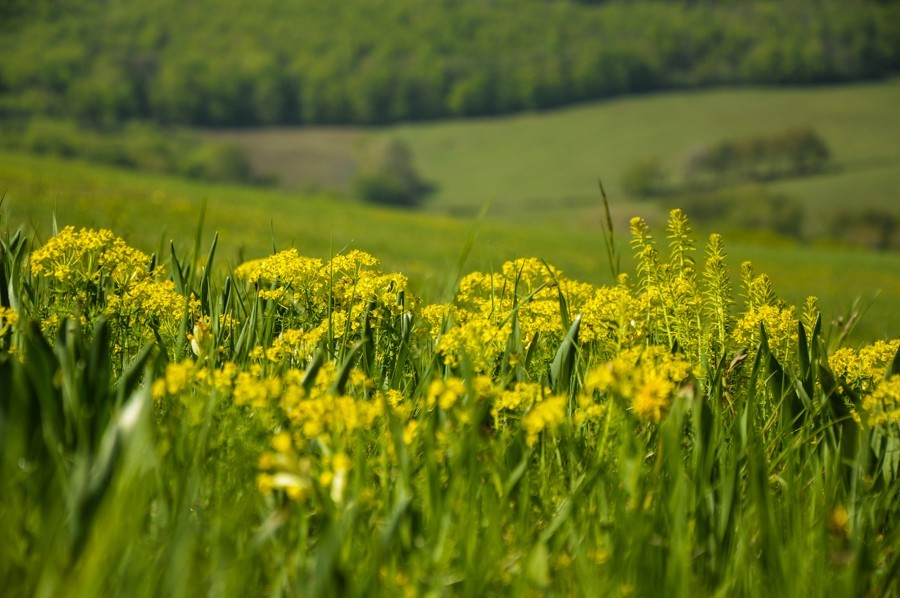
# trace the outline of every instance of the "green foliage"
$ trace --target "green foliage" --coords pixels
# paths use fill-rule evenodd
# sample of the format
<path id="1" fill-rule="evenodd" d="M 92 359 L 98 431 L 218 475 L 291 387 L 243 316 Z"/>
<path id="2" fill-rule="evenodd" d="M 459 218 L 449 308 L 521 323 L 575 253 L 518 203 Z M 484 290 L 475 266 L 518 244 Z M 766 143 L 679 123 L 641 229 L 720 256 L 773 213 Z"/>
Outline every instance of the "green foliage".
<path id="1" fill-rule="evenodd" d="M 353 184 L 355 193 L 365 201 L 376 204 L 412 207 L 420 204 L 431 189 L 427 184 L 422 181 L 415 167 L 412 154 L 408 144 L 400 140 L 391 138 L 377 141 L 366 147 Z"/>
<path id="2" fill-rule="evenodd" d="M 376 123 L 401 120 L 507 113 L 649 90 L 743 83 L 811 83 L 855 80 L 882 76 L 898 68 L 900 38 L 894 25 L 900 18 L 896 4 L 799 0 L 776 4 L 770 2 L 702 3 L 647 1 L 641 3 L 516 1 L 422 2 L 418 0 L 350 0 L 336 5 L 308 0 L 223 3 L 204 0 L 185 10 L 182 2 L 167 0 L 146 4 L 127 1 L 78 0 L 71 2 L 1 3 L 16 25 L 0 29 L 0 113 L 10 119 L 35 114 L 75 117 L 101 123 L 134 118 L 196 125 L 242 125 L 288 123 Z"/>
<path id="3" fill-rule="evenodd" d="M 624 191 L 631 197 L 650 197 L 663 194 L 668 190 L 668 182 L 666 173 L 659 158 L 653 157 L 640 160 L 630 165 L 624 173 L 622 183 Z"/>
<path id="4" fill-rule="evenodd" d="M 684 179 L 690 187 L 714 187 L 746 181 L 755 181 L 801 176 L 822 172 L 827 166 L 831 153 L 821 136 L 809 127 L 793 127 L 780 133 L 727 140 L 707 147 L 694 149 L 684 160 Z"/>
<path id="5" fill-rule="evenodd" d="M 633 197 L 668 196 L 663 203 L 683 207 L 703 224 L 745 230 L 766 230 L 781 236 L 802 239 L 808 234 L 803 222 L 810 211 L 794 198 L 784 193 L 775 192 L 762 184 L 775 180 L 821 173 L 827 169 L 831 153 L 821 136 L 810 127 L 792 127 L 776 134 L 758 135 L 730 139 L 690 150 L 683 160 L 683 175 L 677 184 L 670 183 L 659 158 L 648 158 L 632 163 L 623 175 L 623 187 Z M 881 239 L 890 238 L 891 227 L 886 223 L 881 233 Z M 841 238 L 849 235 L 840 235 L 832 228 L 832 238 Z"/>
<path id="6" fill-rule="evenodd" d="M 829 234 L 834 238 L 853 245 L 860 246 L 879 251 L 900 250 L 900 212 L 887 209 L 870 208 L 862 210 L 843 210 L 833 215 L 829 223 Z"/>
<path id="7" fill-rule="evenodd" d="M 62 120 L 38 117 L 18 124 L 10 123 L 3 127 L 2 146 L 37 154 L 81 159 L 153 172 L 172 173 L 208 181 L 229 181 L 256 182 L 243 151 L 236 145 L 224 142 L 206 141 L 183 131 L 160 129 L 151 125 L 135 122 L 98 129 L 83 126 L 72 120 Z"/>
<path id="8" fill-rule="evenodd" d="M 799 201 L 785 194 L 770 191 L 760 186 L 739 188 L 729 188 L 712 191 L 689 192 L 666 198 L 666 204 L 680 205 L 700 223 L 712 227 L 749 231 L 769 231 L 778 236 L 796 239 L 806 239 L 806 233 L 803 226 L 809 213 Z"/>

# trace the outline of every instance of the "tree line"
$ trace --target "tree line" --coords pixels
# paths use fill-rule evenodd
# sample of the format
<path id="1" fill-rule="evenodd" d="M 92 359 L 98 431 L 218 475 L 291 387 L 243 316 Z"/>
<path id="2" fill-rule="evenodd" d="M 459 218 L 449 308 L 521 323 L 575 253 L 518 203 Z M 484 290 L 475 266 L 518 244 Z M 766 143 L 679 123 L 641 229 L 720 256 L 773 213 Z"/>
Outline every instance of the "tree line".
<path id="1" fill-rule="evenodd" d="M 793 0 L 786 2 L 581 2 L 561 0 L 345 0 L 341 2 L 262 0 L 228 2 L 161 0 L 43 0 L 32 3 L 10 0 L 0 12 L 0 118 L 19 119 L 37 115 L 72 118 L 101 127 L 137 118 L 172 124 L 215 126 L 324 123 L 380 123 L 454 116 L 488 115 L 543 108 L 628 93 L 723 84 L 804 84 L 876 78 L 894 72 L 900 64 L 900 6 L 894 3 Z"/>
<path id="2" fill-rule="evenodd" d="M 194 133 L 181 129 L 160 128 L 150 123 L 131 121 L 113 130 L 99 132 L 70 119 L 35 117 L 22 123 L 0 122 L 0 149 L 11 149 L 41 155 L 81 159 L 120 167 L 167 174 L 173 174 L 208 181 L 229 181 L 261 185 L 274 183 L 275 179 L 254 174 L 244 153 L 237 145 L 203 139 Z"/>
<path id="3" fill-rule="evenodd" d="M 677 180 L 668 173 L 657 156 L 642 158 L 631 164 L 623 174 L 623 185 L 627 193 L 633 197 L 646 197 L 690 191 L 714 189 L 733 184 L 756 182 L 811 175 L 826 170 L 830 163 L 831 151 L 822 136 L 810 126 L 796 126 L 778 132 L 726 139 L 709 145 L 691 148 L 683 155 L 681 176 Z"/>

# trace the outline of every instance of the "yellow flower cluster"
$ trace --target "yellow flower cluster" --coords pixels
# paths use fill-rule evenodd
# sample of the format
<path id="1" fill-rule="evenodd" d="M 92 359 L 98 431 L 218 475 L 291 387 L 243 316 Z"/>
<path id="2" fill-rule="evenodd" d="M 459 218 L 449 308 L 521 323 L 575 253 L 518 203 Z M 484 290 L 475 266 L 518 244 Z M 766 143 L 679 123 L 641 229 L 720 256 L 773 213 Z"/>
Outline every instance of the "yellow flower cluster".
<path id="1" fill-rule="evenodd" d="M 881 381 L 872 393 L 865 398 L 862 405 L 868 416 L 868 425 L 882 427 L 891 424 L 900 425 L 900 374 L 895 374 Z"/>
<path id="2" fill-rule="evenodd" d="M 518 382 L 510 388 L 502 391 L 496 401 L 492 403 L 491 414 L 498 427 L 506 424 L 509 417 L 514 414 L 520 414 L 542 399 L 544 394 L 544 385 L 532 382 Z"/>
<path id="3" fill-rule="evenodd" d="M 170 364 L 150 388 L 161 417 L 185 417 L 195 424 L 215 415 L 211 409 L 223 401 L 271 437 L 271 447 L 260 458 L 258 488 L 297 500 L 326 496 L 342 501 L 353 459 L 378 449 L 390 466 L 405 450 L 414 455 L 432 445 L 439 466 L 452 462 L 455 435 L 469 426 L 481 426 L 484 438 L 523 436 L 530 447 L 564 424 L 583 426 L 587 438 L 599 420 L 618 422 L 659 424 L 690 377 L 701 375 L 703 359 L 712 362 L 736 348 L 757 349 L 763 323 L 774 355 L 788 361 L 797 342 L 798 312 L 776 300 L 769 280 L 743 267 L 746 306 L 736 321 L 721 238 L 711 237 L 704 272 L 696 272 L 685 218 L 677 210 L 670 215 L 668 257 L 660 255 L 643 220 L 632 221 L 638 277 L 633 285 L 624 274 L 614 285 L 597 287 L 564 277 L 562 272 L 534 257 L 507 262 L 496 272 L 467 274 L 451 303 L 419 307 L 402 274 L 381 272 L 376 258 L 353 250 L 327 261 L 304 257 L 293 249 L 240 265 L 235 274 L 252 287 L 253 305 L 201 316 L 198 299 L 179 295 L 172 280 L 159 280 L 159 271 L 149 272 L 149 258 L 106 231 L 67 228 L 31 256 L 31 269 L 62 302 L 42 315 L 44 322 L 59 322 L 69 309 L 85 323 L 98 314 L 107 315 L 123 338 L 142 340 L 159 333 L 173 337 L 187 327 L 194 358 Z M 900 340 L 835 352 L 828 360 L 843 387 L 859 393 L 872 425 L 894 425 L 900 417 L 900 376 L 883 379 Z M 570 380 L 585 380 L 564 396 L 551 391 L 547 373 L 571 322 L 581 316 L 574 358 L 575 370 Z M 232 333 L 257 345 L 240 365 L 228 361 L 227 346 L 240 346 L 242 358 L 249 347 L 226 336 Z M 17 325 L 17 311 L 0 307 L 0 337 Z M 809 331 L 819 314 L 812 300 L 801 316 Z M 349 358 L 361 369 L 338 369 Z M 96 301 L 92 311 L 80 309 L 87 301 Z M 244 330 L 234 317 L 248 320 Z"/>
<path id="4" fill-rule="evenodd" d="M 150 259 L 147 255 L 129 246 L 109 230 L 76 229 L 68 225 L 45 244 L 31 254 L 30 262 L 32 274 L 36 276 L 40 275 L 52 278 L 66 286 L 76 286 L 85 283 L 101 284 L 105 278 L 109 278 L 119 285 L 124 285 L 134 280 L 146 277 Z"/>
<path id="5" fill-rule="evenodd" d="M 189 359 L 167 365 L 162 377 L 154 381 L 150 388 L 150 394 L 163 411 L 167 411 L 174 405 L 165 399 L 177 399 L 178 403 L 186 409 L 188 421 L 196 425 L 202 421 L 203 411 L 210 395 L 214 393 L 225 397 L 231 394 L 238 368 L 234 363 L 227 362 L 218 368 L 203 367 Z"/>
<path id="6" fill-rule="evenodd" d="M 286 377 L 284 391 L 280 399 L 280 407 L 290 421 L 296 443 L 301 446 L 322 436 L 347 439 L 355 432 L 369 430 L 383 414 L 383 404 L 377 401 L 365 398 L 359 387 L 354 394 L 362 395 L 356 398 L 350 394 L 336 395 L 329 390 L 333 374 L 328 371 L 320 371 L 315 383 L 308 392 L 301 386 L 299 376 L 294 376 L 289 372 Z M 365 380 L 363 376 L 357 383 L 361 386 L 365 386 Z"/>
<path id="7" fill-rule="evenodd" d="M 17 311 L 10 307 L 4 307 L 0 306 L 0 338 L 16 326 L 19 320 Z"/>
<path id="8" fill-rule="evenodd" d="M 163 377 L 154 381 L 151 391 L 153 398 L 159 400 L 167 395 L 175 395 L 185 390 L 188 386 L 192 384 L 194 379 L 194 362 L 191 360 L 186 360 L 181 362 L 168 364 Z"/>
<path id="9" fill-rule="evenodd" d="M 564 333 L 560 296 L 568 305 L 570 311 L 575 314 L 593 297 L 595 289 L 590 285 L 565 278 L 559 270 L 535 258 L 524 258 L 502 264 L 501 272 L 490 275 L 476 272 L 468 275 L 461 280 L 456 302 L 462 313 L 474 317 L 479 317 L 498 323 L 508 321 L 515 309 L 520 329 L 529 337 L 537 332 L 555 334 Z"/>
<path id="10" fill-rule="evenodd" d="M 234 380 L 233 393 L 233 398 L 235 405 L 242 406 L 246 405 L 261 410 L 269 408 L 274 400 L 281 396 L 283 388 L 281 380 L 277 377 L 261 377 L 258 369 L 254 372 L 239 372 Z"/>
<path id="11" fill-rule="evenodd" d="M 386 308 L 393 315 L 401 314 L 402 308 L 397 303 L 397 294 L 406 290 L 408 282 L 404 275 L 396 273 L 385 274 L 378 270 L 378 260 L 363 251 L 355 250 L 335 257 L 325 264 L 320 259 L 301 257 L 296 249 L 289 249 L 269 257 L 244 263 L 236 269 L 236 275 L 259 287 L 259 296 L 264 299 L 273 300 L 306 316 L 320 317 L 330 309 L 347 312 L 351 319 L 360 314 L 370 301 L 375 301 L 378 306 Z"/>
<path id="12" fill-rule="evenodd" d="M 459 399 L 464 395 L 466 390 L 464 383 L 461 379 L 454 377 L 443 379 L 437 379 L 431 382 L 426 397 L 426 404 L 428 408 L 433 408 L 436 404 L 440 409 L 447 410 L 452 409 Z"/>
<path id="13" fill-rule="evenodd" d="M 55 300 L 45 306 L 41 318 L 42 330 L 53 330 L 65 318 L 75 318 L 84 326 L 89 326 L 100 315 L 108 317 L 114 327 L 114 352 L 135 351 L 157 333 L 171 339 L 178 334 L 183 319 L 199 309 L 199 302 L 193 297 L 187 298 L 179 294 L 171 280 L 158 280 L 163 271 L 161 267 L 150 269 L 152 261 L 146 254 L 129 246 L 109 230 L 79 229 L 66 227 L 30 256 L 30 268 L 32 275 L 43 278 Z"/>
<path id="14" fill-rule="evenodd" d="M 315 461 L 296 452 L 290 433 L 281 430 L 273 436 L 271 444 L 273 451 L 262 453 L 258 463 L 259 473 L 257 477 L 257 484 L 261 492 L 269 494 L 276 490 L 283 491 L 289 499 L 301 502 L 306 500 L 317 486 L 321 490 L 320 494 L 329 496 L 334 503 L 340 503 L 343 499 L 346 486 L 347 476 L 352 464 L 350 458 L 343 452 L 332 453 L 328 451 Z"/>
<path id="15" fill-rule="evenodd" d="M 263 494 L 271 494 L 274 490 L 283 491 L 288 498 L 295 501 L 305 501 L 313 489 L 312 462 L 309 458 L 298 456 L 293 449 L 291 437 L 288 432 L 280 431 L 273 436 L 271 445 L 275 452 L 265 452 L 261 454 L 257 465 L 260 471 L 257 477 L 257 486 Z"/>
<path id="16" fill-rule="evenodd" d="M 900 338 L 888 342 L 880 341 L 857 350 L 846 348 L 835 351 L 829 358 L 829 365 L 842 383 L 858 393 L 868 393 L 873 391 L 878 381 L 884 377 L 888 365 L 900 347 Z"/>
<path id="17" fill-rule="evenodd" d="M 123 288 L 120 295 L 109 295 L 105 311 L 108 316 L 121 318 L 129 324 L 151 322 L 169 336 L 175 336 L 183 318 L 198 309 L 200 303 L 195 299 L 189 300 L 176 292 L 174 283 L 170 280 L 158 281 L 149 278 L 137 281 Z"/>
<path id="18" fill-rule="evenodd" d="M 645 348 L 632 348 L 624 350 L 619 357 L 596 367 L 590 371 L 585 382 L 585 391 L 589 393 L 596 391 L 603 393 L 610 393 L 623 399 L 633 413 L 642 420 L 658 423 L 669 407 L 676 392 L 692 373 L 692 365 L 680 356 L 661 346 L 652 346 Z"/>
<path id="19" fill-rule="evenodd" d="M 566 396 L 552 396 L 536 403 L 531 408 L 522 418 L 522 428 L 525 433 L 526 443 L 530 447 L 536 443 L 540 433 L 545 430 L 554 430 L 565 421 L 566 413 Z"/>
<path id="20" fill-rule="evenodd" d="M 316 294 L 319 290 L 316 286 L 323 268 L 322 260 L 300 256 L 296 249 L 292 248 L 268 257 L 247 262 L 239 266 L 235 271 L 235 275 L 254 284 L 272 283 L 281 288 L 286 293 L 289 287 L 292 291 L 291 300 L 300 300 L 302 293 Z"/>
<path id="21" fill-rule="evenodd" d="M 620 284 L 614 287 L 601 287 L 594 290 L 591 297 L 582 307 L 582 321 L 579 339 L 583 342 L 599 342 L 606 345 L 607 352 L 636 343 L 643 336 L 644 320 L 641 316 L 642 306 L 641 302 L 635 298 L 627 287 L 627 277 L 623 277 Z"/>
<path id="22" fill-rule="evenodd" d="M 321 339 L 327 334 L 329 321 L 326 320 L 314 328 L 308 331 L 292 328 L 284 330 L 272 343 L 269 348 L 257 347 L 252 351 L 251 356 L 259 359 L 263 358 L 274 363 L 287 365 L 293 367 L 303 367 L 312 355 Z M 331 321 L 334 324 L 338 317 Z"/>
<path id="23" fill-rule="evenodd" d="M 540 345 L 539 352 L 545 357 L 556 349 L 560 340 L 567 331 L 568 321 L 581 314 L 580 341 L 598 344 L 597 349 L 611 355 L 616 353 L 621 346 L 639 342 L 644 332 L 644 302 L 631 294 L 624 276 L 616 286 L 596 288 L 589 284 L 566 278 L 561 271 L 535 258 L 526 258 L 504 263 L 499 273 L 488 274 L 476 272 L 462 278 L 453 304 L 429 306 L 420 311 L 424 326 L 433 337 L 445 329 L 438 339 L 437 349 L 442 355 L 445 365 L 458 367 L 466 355 L 477 372 L 489 372 L 495 367 L 500 356 L 505 354 L 511 365 L 521 361 L 524 349 L 537 339 Z M 515 325 L 522 340 L 517 347 L 508 344 Z"/>
<path id="24" fill-rule="evenodd" d="M 760 345 L 760 323 L 764 326 L 768 340 L 769 346 L 775 356 L 783 362 L 788 359 L 796 346 L 798 331 L 798 320 L 794 306 L 781 307 L 774 305 L 762 305 L 752 307 L 739 319 L 733 332 L 734 341 L 739 345 L 754 350 Z"/>
<path id="25" fill-rule="evenodd" d="M 437 349 L 442 355 L 445 364 L 451 367 L 459 366 L 464 359 L 468 358 L 475 372 L 489 372 L 505 349 L 511 330 L 511 326 L 508 322 L 500 326 L 490 319 L 479 316 L 473 316 L 468 320 L 453 327 L 441 336 L 438 342 Z"/>
<path id="26" fill-rule="evenodd" d="M 451 304 L 433 304 L 422 307 L 419 311 L 420 325 L 420 330 L 430 337 L 435 337 L 441 333 L 444 325 L 452 320 L 460 317 L 459 310 L 457 307 Z"/>

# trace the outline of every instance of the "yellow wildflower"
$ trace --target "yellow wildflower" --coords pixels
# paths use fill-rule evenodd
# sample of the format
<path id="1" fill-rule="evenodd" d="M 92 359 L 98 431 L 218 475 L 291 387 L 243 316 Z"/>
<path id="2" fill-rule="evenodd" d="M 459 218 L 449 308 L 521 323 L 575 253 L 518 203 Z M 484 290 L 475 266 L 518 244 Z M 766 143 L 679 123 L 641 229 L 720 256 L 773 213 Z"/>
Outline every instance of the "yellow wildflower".
<path id="1" fill-rule="evenodd" d="M 280 431 L 272 438 L 272 446 L 278 453 L 287 453 L 291 450 L 292 442 L 290 434 L 284 431 Z"/>
<path id="2" fill-rule="evenodd" d="M 850 386 L 854 391 L 866 393 L 871 391 L 880 379 L 884 377 L 888 365 L 900 346 L 900 338 L 888 342 L 880 341 L 864 347 L 857 351 L 849 348 L 839 349 L 829 357 L 829 365 L 842 382 Z"/>
<path id="3" fill-rule="evenodd" d="M 426 397 L 426 404 L 428 408 L 432 408 L 436 405 L 444 410 L 450 410 L 465 393 L 465 386 L 463 381 L 458 378 L 452 377 L 447 379 L 437 379 L 431 382 Z"/>
<path id="4" fill-rule="evenodd" d="M 0 338 L 17 325 L 19 319 L 18 314 L 15 309 L 0 306 Z"/>
<path id="5" fill-rule="evenodd" d="M 617 359 L 601 364 L 590 371 L 586 377 L 584 389 L 588 396 L 579 400 L 586 406 L 592 404 L 587 398 L 595 391 L 610 393 L 622 398 L 636 416 L 643 420 L 658 423 L 667 409 L 676 390 L 691 374 L 691 364 L 680 355 L 674 354 L 666 347 L 655 345 L 644 349 L 638 348 L 625 349 Z"/>
<path id="6" fill-rule="evenodd" d="M 649 375 L 639 387 L 632 401 L 632 409 L 639 418 L 656 423 L 660 421 L 664 410 L 668 407 L 670 397 L 675 385 L 669 380 L 657 375 Z"/>
<path id="7" fill-rule="evenodd" d="M 553 430 L 565 420 L 565 415 L 567 399 L 563 396 L 555 396 L 536 403 L 524 416 L 522 420 L 522 427 L 526 435 L 526 444 L 532 447 L 536 442 L 539 434 L 545 430 Z"/>
<path id="8" fill-rule="evenodd" d="M 190 360 L 186 360 L 179 363 L 172 363 L 167 365 L 163 378 L 155 382 L 152 388 L 152 393 L 155 398 L 159 399 L 167 394 L 173 396 L 181 392 L 187 388 L 193 380 L 194 372 L 194 363 Z"/>
<path id="9" fill-rule="evenodd" d="M 900 374 L 895 374 L 881 381 L 872 393 L 864 398 L 862 407 L 867 412 L 869 426 L 885 426 L 889 424 L 900 424 Z"/>
<path id="10" fill-rule="evenodd" d="M 764 325 L 769 345 L 773 353 L 779 360 L 783 361 L 787 359 L 797 342 L 798 322 L 794 306 L 782 307 L 771 305 L 761 305 L 750 308 L 738 321 L 733 332 L 733 338 L 738 345 L 754 349 L 760 344 L 760 323 Z"/>
<path id="11" fill-rule="evenodd" d="M 500 424 L 504 423 L 507 416 L 512 413 L 518 413 L 523 412 L 542 398 L 543 388 L 542 384 L 527 382 L 519 382 L 510 388 L 503 390 L 495 400 L 492 405 L 491 413 L 494 419 Z"/>
<path id="12" fill-rule="evenodd" d="M 142 279 L 149 275 L 148 268 L 151 260 L 148 256 L 129 246 L 109 230 L 96 230 L 84 228 L 76 231 L 73 226 L 67 226 L 43 246 L 32 253 L 30 259 L 32 275 L 49 277 L 69 287 L 86 283 L 100 284 L 104 278 L 110 278 L 119 285 L 124 285 L 132 281 Z"/>

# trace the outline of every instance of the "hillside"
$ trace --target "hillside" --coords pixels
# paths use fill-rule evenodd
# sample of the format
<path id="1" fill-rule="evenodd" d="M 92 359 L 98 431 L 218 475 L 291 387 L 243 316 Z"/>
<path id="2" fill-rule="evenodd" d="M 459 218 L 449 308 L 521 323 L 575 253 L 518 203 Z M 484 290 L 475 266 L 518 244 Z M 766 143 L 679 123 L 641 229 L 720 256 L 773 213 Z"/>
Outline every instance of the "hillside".
<path id="1" fill-rule="evenodd" d="M 830 167 L 821 174 L 749 186 L 735 196 L 734 202 L 762 193 L 783 194 L 803 207 L 803 233 L 811 238 L 828 233 L 829 221 L 842 210 L 873 208 L 897 211 L 900 182 L 900 153 L 896 142 L 900 137 L 900 78 L 885 82 L 823 87 L 672 92 L 618 99 L 543 112 L 503 117 L 456 120 L 386 127 L 330 127 L 274 128 L 206 132 L 207 138 L 239 143 L 258 172 L 276 176 L 287 188 L 317 187 L 348 191 L 361 146 L 374 140 L 396 138 L 408 143 L 422 177 L 437 189 L 422 207 L 428 211 L 473 216 L 484 201 L 492 201 L 494 215 L 515 222 L 548 223 L 567 228 L 594 227 L 598 177 L 625 217 L 638 213 L 656 221 L 664 220 L 670 201 L 657 199 L 648 201 L 626 196 L 622 178 L 630 164 L 645 157 L 658 157 L 666 168 L 676 172 L 686 153 L 696 146 L 757 132 L 772 133 L 797 124 L 811 126 L 822 135 L 832 152 Z"/>
<path id="2" fill-rule="evenodd" d="M 45 0 L 0 3 L 0 118 L 18 120 L 37 115 L 76 118 L 105 128 L 130 119 L 213 126 L 244 126 L 264 124 L 374 123 L 507 113 L 652 90 L 731 84 L 809 84 L 879 78 L 900 67 L 900 6 L 893 3 L 792 0 L 788 2 L 749 1 L 718 3 L 516 0 L 477 1 L 347 0 L 340 2 L 250 0 L 222 3 L 211 0 L 138 2 L 131 0 Z"/>
<path id="3" fill-rule="evenodd" d="M 472 219 L 375 208 L 334 197 L 236 186 L 202 184 L 181 179 L 136 173 L 75 162 L 0 152 L 0 193 L 6 193 L 0 213 L 3 228 L 34 228 L 42 240 L 51 235 L 54 212 L 59 225 L 109 227 L 145 251 L 168 256 L 170 239 L 180 239 L 177 249 L 184 256 L 193 250 L 183 242 L 194 238 L 204 200 L 207 204 L 201 252 L 210 244 L 213 230 L 219 233 L 218 263 L 234 266 L 245 259 L 266 255 L 275 250 L 295 246 L 305 255 L 324 258 L 345 248 L 360 248 L 380 257 L 385 268 L 409 275 L 411 287 L 433 301 L 444 297 L 459 269 L 458 260 L 475 225 Z M 765 246 L 728 242 L 728 262 L 735 276 L 742 260 L 753 260 L 757 272 L 770 274 L 776 293 L 798 305 L 811 293 L 819 297 L 824 317 L 836 318 L 846 313 L 857 297 L 863 306 L 871 305 L 853 339 L 895 338 L 900 330 L 900 278 L 900 255 L 778 245 Z M 567 227 L 548 224 L 517 224 L 488 219 L 480 228 L 463 271 L 490 271 L 507 260 L 534 255 L 562 269 L 567 276 L 596 284 L 611 280 L 599 227 Z M 623 267 L 630 268 L 627 229 L 618 229 L 618 242 L 624 255 Z M 613 200 L 613 209 L 625 217 L 628 208 Z M 599 198 L 590 218 L 599 223 Z"/>

